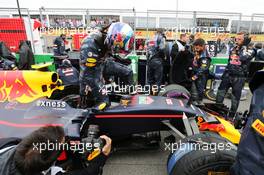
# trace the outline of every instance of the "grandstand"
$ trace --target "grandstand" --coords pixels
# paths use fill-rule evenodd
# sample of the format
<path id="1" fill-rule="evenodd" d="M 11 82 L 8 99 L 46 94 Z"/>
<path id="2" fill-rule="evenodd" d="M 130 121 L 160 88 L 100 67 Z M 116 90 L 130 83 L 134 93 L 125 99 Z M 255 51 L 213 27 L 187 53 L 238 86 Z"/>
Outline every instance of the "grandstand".
<path id="1" fill-rule="evenodd" d="M 22 17 L 30 19 L 37 19 L 42 22 L 41 34 L 44 52 L 51 52 L 52 44 L 53 39 L 61 33 L 66 33 L 71 46 L 74 49 L 78 49 L 75 42 L 81 42 L 81 38 L 79 39 L 75 36 L 74 36 L 77 27 L 79 32 L 84 32 L 85 28 L 92 26 L 101 25 L 105 26 L 115 21 L 119 21 L 127 23 L 135 30 L 136 38 L 136 50 L 143 50 L 145 41 L 153 37 L 157 28 L 163 28 L 168 40 L 174 40 L 179 36 L 179 32 L 194 33 L 197 37 L 201 37 L 208 41 L 215 41 L 220 38 L 224 42 L 228 42 L 228 39 L 237 32 L 243 30 L 249 31 L 253 36 L 253 41 L 258 42 L 264 42 L 264 33 L 264 14 L 253 14 L 250 16 L 245 16 L 240 13 L 215 12 L 193 11 L 176 11 L 158 10 L 136 11 L 132 9 L 71 9 L 45 8 L 43 7 L 38 10 L 22 9 L 21 10 Z M 16 8 L 10 9 L 0 8 L 0 18 L 10 18 L 19 16 Z M 56 30 L 56 32 L 50 32 L 50 28 L 54 29 L 61 28 L 64 30 Z"/>
<path id="2" fill-rule="evenodd" d="M 40 19 L 45 27 L 74 27 L 89 26 L 93 22 L 104 24 L 108 24 L 113 21 L 119 21 L 128 23 L 133 26 L 136 22 L 136 29 L 172 28 L 181 25 L 186 28 L 195 27 L 224 27 L 227 32 L 235 33 L 239 30 L 249 30 L 251 27 L 251 32 L 257 34 L 262 34 L 264 31 L 264 27 L 263 25 L 264 19 L 261 21 L 254 21 L 253 14 L 251 20 L 243 20 L 243 15 L 239 13 L 231 13 L 209 12 L 180 11 L 176 13 L 175 11 L 166 11 L 150 10 L 146 12 L 134 12 L 130 9 L 126 10 L 116 9 L 107 9 L 109 10 L 101 9 L 50 9 L 41 8 L 38 10 L 33 10 L 23 9 L 22 14 L 23 18 L 28 16 L 33 19 Z M 18 17 L 18 13 L 15 9 L 9 10 L 0 9 L 0 17 Z"/>

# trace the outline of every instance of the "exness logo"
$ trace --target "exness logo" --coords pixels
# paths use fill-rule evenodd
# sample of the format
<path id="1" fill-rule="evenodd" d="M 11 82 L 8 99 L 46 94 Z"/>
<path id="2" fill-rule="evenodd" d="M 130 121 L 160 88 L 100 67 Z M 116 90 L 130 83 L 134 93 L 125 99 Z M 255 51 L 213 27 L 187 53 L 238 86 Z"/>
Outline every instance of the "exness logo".
<path id="1" fill-rule="evenodd" d="M 40 100 L 38 101 L 37 102 L 37 106 L 40 107 L 45 107 L 60 108 L 65 108 L 66 106 L 66 102 L 60 101 L 48 101 Z"/>

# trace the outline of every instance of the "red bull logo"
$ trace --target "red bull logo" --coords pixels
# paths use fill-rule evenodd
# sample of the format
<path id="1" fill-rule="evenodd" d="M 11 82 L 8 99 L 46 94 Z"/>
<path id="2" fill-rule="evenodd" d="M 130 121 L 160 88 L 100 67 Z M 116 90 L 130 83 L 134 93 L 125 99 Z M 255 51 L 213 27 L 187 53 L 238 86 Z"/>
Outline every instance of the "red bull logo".
<path id="1" fill-rule="evenodd" d="M 25 95 L 25 96 L 33 98 L 34 94 L 35 96 L 36 94 L 30 87 L 25 80 L 23 76 L 23 72 L 19 71 L 3 71 L 1 72 L 0 73 L 0 100 L 1 102 L 6 101 L 12 101 Z"/>
<path id="2" fill-rule="evenodd" d="M 241 65 L 241 62 L 238 55 L 236 54 L 232 54 L 230 58 L 231 59 L 230 64 L 237 65 Z"/>
<path id="3" fill-rule="evenodd" d="M 16 101 L 20 103 L 28 103 L 32 102 L 37 99 L 44 97 L 50 97 L 55 90 L 63 90 L 64 88 L 65 87 L 61 86 L 58 85 L 62 83 L 60 79 L 56 79 L 56 76 L 59 76 L 54 72 L 45 72 L 32 70 L 26 70 L 24 71 L 0 71 L 0 102 L 8 101 L 11 102 L 15 102 Z"/>

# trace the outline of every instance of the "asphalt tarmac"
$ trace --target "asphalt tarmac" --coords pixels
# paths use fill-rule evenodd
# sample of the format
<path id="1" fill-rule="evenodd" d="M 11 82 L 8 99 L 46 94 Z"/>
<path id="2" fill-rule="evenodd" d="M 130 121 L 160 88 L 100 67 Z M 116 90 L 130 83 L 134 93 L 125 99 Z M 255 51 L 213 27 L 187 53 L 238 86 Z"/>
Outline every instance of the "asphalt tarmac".
<path id="1" fill-rule="evenodd" d="M 119 152 L 113 153 L 109 159 L 108 160 L 104 168 L 104 172 L 103 175 L 166 175 L 167 173 L 166 165 L 168 154 L 169 156 L 169 151 L 165 151 L 165 146 L 163 142 L 163 140 L 160 145 L 160 148 L 152 150 L 131 151 Z M 239 111 L 244 111 L 249 109 L 251 98 L 251 94 L 249 94 L 247 100 L 243 101 L 241 101 L 239 107 Z M 229 99 L 225 99 L 225 104 L 229 106 L 230 106 L 231 103 Z M 164 136 L 168 135 L 168 132 L 163 132 L 162 134 L 162 138 L 164 138 Z M 203 101 L 205 102 L 209 102 L 211 101 L 205 100 Z"/>

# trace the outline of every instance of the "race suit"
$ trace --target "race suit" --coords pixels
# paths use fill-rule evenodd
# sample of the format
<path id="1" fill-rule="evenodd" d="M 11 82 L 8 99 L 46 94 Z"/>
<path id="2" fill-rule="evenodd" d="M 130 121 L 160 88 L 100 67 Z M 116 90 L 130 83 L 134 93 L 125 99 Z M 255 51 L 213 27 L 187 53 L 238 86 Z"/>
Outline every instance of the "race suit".
<path id="1" fill-rule="evenodd" d="M 104 68 L 103 72 L 104 78 L 108 79 L 112 76 L 120 78 L 121 84 L 122 85 L 133 85 L 133 70 L 127 66 L 131 62 L 124 59 L 123 59 L 116 55 L 111 55 L 110 53 L 109 57 L 107 57 L 104 64 Z"/>
<path id="2" fill-rule="evenodd" d="M 57 70 L 59 77 L 62 81 L 63 85 L 79 85 L 79 73 L 77 69 L 76 68 L 72 66 L 67 66 L 69 67 L 61 67 Z"/>
<path id="3" fill-rule="evenodd" d="M 217 92 L 216 103 L 223 103 L 224 99 L 225 96 L 229 88 L 232 87 L 232 92 L 231 107 L 229 115 L 229 118 L 233 118 L 238 108 L 241 95 L 246 79 L 248 72 L 248 67 L 250 63 L 250 62 L 255 55 L 255 51 L 244 46 L 240 48 L 241 47 L 235 46 L 237 47 L 232 48 L 229 55 L 229 59 L 228 64 L 224 72 L 222 77 L 222 81 Z"/>
<path id="4" fill-rule="evenodd" d="M 80 87 L 81 105 L 82 109 L 87 107 L 86 101 L 91 100 L 86 98 L 92 98 L 96 105 L 97 104 L 105 103 L 109 104 L 108 96 L 105 92 L 104 83 L 102 74 L 104 65 L 104 56 L 105 54 L 103 48 L 104 50 L 103 38 L 102 33 L 95 33 L 90 35 L 86 38 L 84 40 L 81 47 L 80 58 Z M 91 94 L 91 97 L 87 96 Z"/>
<path id="5" fill-rule="evenodd" d="M 232 174 L 237 175 L 260 175 L 264 173 L 264 97 L 264 83 L 263 78 L 264 74 L 262 74 L 259 80 L 262 79 L 262 84 L 254 90 L 250 108 L 249 117 L 245 128 L 243 131 L 242 136 L 240 142 L 238 146 L 238 151 L 236 161 L 231 170 Z M 254 82 L 257 83 L 259 82 Z"/>
<path id="6" fill-rule="evenodd" d="M 54 41 L 54 47 L 53 52 L 54 50 L 54 56 L 63 56 L 68 54 L 65 52 L 65 43 L 63 39 L 61 38 L 63 37 L 57 37 Z"/>
<path id="7" fill-rule="evenodd" d="M 208 54 L 207 51 L 204 51 L 203 53 L 198 56 L 198 58 L 194 58 L 193 60 L 192 69 L 192 84 L 191 91 L 192 99 L 197 102 L 202 102 L 205 88 L 206 88 L 206 85 L 209 74 L 209 70 L 211 63 L 211 59 Z"/>

